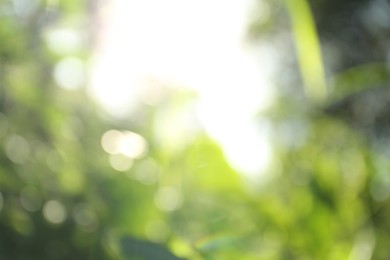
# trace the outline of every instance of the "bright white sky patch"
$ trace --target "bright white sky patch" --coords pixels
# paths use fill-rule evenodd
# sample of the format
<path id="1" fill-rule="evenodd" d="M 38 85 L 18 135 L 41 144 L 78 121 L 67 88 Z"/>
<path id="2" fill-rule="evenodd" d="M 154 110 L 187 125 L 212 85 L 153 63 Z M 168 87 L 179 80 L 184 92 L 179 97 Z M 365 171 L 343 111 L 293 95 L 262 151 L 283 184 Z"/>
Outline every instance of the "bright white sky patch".
<path id="1" fill-rule="evenodd" d="M 92 95 L 114 115 L 121 114 L 132 109 L 139 97 L 139 93 L 146 78 L 156 78 L 163 82 L 173 82 L 193 89 L 199 93 L 198 113 L 201 121 L 210 135 L 220 142 L 233 166 L 246 173 L 251 174 L 259 173 L 266 166 L 270 154 L 269 147 L 263 133 L 254 126 L 254 116 L 258 109 L 268 105 L 273 96 L 270 94 L 269 79 L 275 65 L 273 57 L 258 61 L 244 47 L 243 40 L 250 0 L 141 0 L 116 0 L 106 10 L 108 25 L 102 33 L 100 47 L 96 54 L 90 90 Z M 273 49 L 268 47 L 272 54 Z"/>

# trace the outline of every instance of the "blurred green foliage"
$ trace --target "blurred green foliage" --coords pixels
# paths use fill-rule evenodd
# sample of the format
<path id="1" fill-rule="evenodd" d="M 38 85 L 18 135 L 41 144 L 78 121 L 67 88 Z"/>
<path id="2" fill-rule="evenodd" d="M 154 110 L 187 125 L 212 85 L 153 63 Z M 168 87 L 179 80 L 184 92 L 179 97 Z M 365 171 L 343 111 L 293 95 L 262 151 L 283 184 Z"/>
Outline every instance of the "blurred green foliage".
<path id="1" fill-rule="evenodd" d="M 259 1 L 273 13 L 269 19 L 273 21 L 269 26 L 267 21 L 255 17 L 250 35 L 259 41 L 269 41 L 287 50 L 280 53 L 284 62 L 281 66 L 288 80 L 279 78 L 275 81 L 279 88 L 279 101 L 262 115 L 270 120 L 274 130 L 275 164 L 274 169 L 278 169 L 279 174 L 261 190 L 260 196 L 267 197 L 268 201 L 259 200 L 261 216 L 267 220 L 266 228 L 276 237 L 278 247 L 268 259 L 384 259 L 390 257 L 384 245 L 388 239 L 384 234 L 388 224 L 386 220 L 389 196 L 387 192 L 388 164 L 388 96 L 389 69 L 388 62 L 388 48 L 383 44 L 389 40 L 384 32 L 390 25 L 388 19 L 382 14 L 383 10 L 388 10 L 390 6 L 386 1 L 308 1 L 313 15 L 323 55 L 323 63 L 327 76 L 329 94 L 325 103 L 316 106 L 309 103 L 306 97 L 298 66 L 299 58 L 291 57 L 292 46 L 299 46 L 304 39 L 289 32 L 289 26 L 285 16 L 291 12 L 291 8 L 284 7 L 283 1 L 275 1 Z M 310 56 L 312 49 L 306 48 L 306 55 Z"/>
<path id="2" fill-rule="evenodd" d="M 162 129 L 163 138 L 156 138 L 155 125 L 164 110 L 166 122 L 193 99 L 192 94 L 164 89 L 165 97 L 157 106 L 140 105 L 139 115 L 122 120 L 109 119 L 90 99 L 85 88 L 69 89 L 59 88 L 52 74 L 60 60 L 71 57 L 86 63 L 93 38 L 93 11 L 99 1 L 44 1 L 2 0 L 0 6 L 0 259 L 331 259 L 387 259 L 390 255 L 388 248 L 389 238 L 390 190 L 388 136 L 386 130 L 379 136 L 376 129 L 387 129 L 388 120 L 377 120 L 379 113 L 387 113 L 389 99 L 386 91 L 372 91 L 377 85 L 386 85 L 388 81 L 387 34 L 390 22 L 381 12 L 390 8 L 384 1 L 308 1 L 313 17 L 312 28 L 317 28 L 319 42 L 324 58 L 323 62 L 330 88 L 327 102 L 319 106 L 305 97 L 297 59 L 291 52 L 293 44 L 303 40 L 297 34 L 293 37 L 288 15 L 300 9 L 286 8 L 286 1 L 258 0 L 260 10 L 254 10 L 254 24 L 249 30 L 253 40 L 275 42 L 282 56 L 280 68 L 286 76 L 274 80 L 279 89 L 278 98 L 274 105 L 259 116 L 271 124 L 274 155 L 265 180 L 248 188 L 238 173 L 230 167 L 218 145 L 201 132 L 194 138 L 182 143 L 175 140 L 178 136 Z M 148 141 L 144 153 L 131 159 L 107 153 L 101 137 L 111 129 L 139 134 Z M 57 30 L 70 30 L 79 37 L 80 43 L 70 48 L 54 43 Z M 356 99 L 356 93 L 362 91 L 359 95 L 370 98 Z M 377 102 L 385 103 L 374 109 Z"/>

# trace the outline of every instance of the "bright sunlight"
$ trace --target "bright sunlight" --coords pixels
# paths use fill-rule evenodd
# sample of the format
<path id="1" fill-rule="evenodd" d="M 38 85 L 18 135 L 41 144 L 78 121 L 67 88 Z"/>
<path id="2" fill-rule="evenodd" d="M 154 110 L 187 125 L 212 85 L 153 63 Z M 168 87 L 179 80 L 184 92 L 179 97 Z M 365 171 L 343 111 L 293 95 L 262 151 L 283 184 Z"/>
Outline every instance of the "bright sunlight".
<path id="1" fill-rule="evenodd" d="M 102 7 L 101 13 L 104 23 L 101 29 L 98 47 L 94 57 L 90 91 L 93 97 L 105 107 L 109 113 L 116 117 L 124 116 L 134 109 L 149 81 L 155 79 L 178 88 L 189 88 L 197 93 L 196 116 L 209 135 L 213 137 L 222 147 L 227 158 L 232 166 L 249 177 L 255 177 L 264 171 L 269 161 L 270 149 L 266 136 L 266 127 L 255 121 L 255 114 L 272 102 L 272 84 L 270 79 L 275 65 L 275 50 L 269 45 L 257 50 L 263 58 L 258 58 L 245 42 L 245 32 L 247 24 L 248 11 L 251 7 L 253 1 L 193 0 L 145 0 L 141 1 L 129 0 L 116 0 Z"/>

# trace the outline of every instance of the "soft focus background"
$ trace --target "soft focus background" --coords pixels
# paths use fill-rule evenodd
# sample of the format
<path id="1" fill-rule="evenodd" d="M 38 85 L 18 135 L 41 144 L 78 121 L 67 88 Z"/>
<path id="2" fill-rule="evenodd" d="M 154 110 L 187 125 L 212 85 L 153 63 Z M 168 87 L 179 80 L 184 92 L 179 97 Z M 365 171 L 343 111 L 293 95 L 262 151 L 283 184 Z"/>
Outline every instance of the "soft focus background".
<path id="1" fill-rule="evenodd" d="M 251 1 L 193 0 L 0 0 L 0 259 L 268 259 L 388 259 L 390 238 L 390 124 L 389 53 L 390 5 L 386 0 L 327 0 L 255 0 Z"/>

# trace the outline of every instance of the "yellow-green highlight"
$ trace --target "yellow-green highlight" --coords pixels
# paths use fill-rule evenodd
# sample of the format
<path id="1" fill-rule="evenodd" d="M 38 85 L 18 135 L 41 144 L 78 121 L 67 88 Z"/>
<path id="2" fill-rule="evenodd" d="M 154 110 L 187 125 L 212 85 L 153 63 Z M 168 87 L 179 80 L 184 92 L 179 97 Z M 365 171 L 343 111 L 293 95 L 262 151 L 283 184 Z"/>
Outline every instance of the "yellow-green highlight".
<path id="1" fill-rule="evenodd" d="M 324 70 L 323 63 L 319 41 L 314 21 L 309 4 L 306 0 L 284 0 L 291 19 L 294 38 L 296 46 L 299 64 L 304 83 L 306 96 L 313 102 L 321 104 L 327 99 L 327 89 Z"/>

